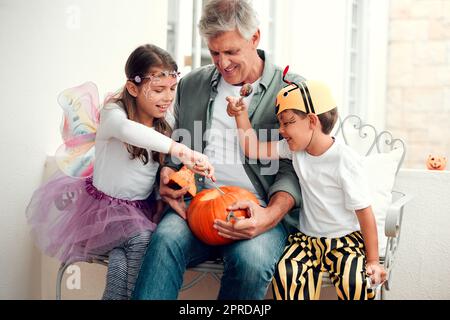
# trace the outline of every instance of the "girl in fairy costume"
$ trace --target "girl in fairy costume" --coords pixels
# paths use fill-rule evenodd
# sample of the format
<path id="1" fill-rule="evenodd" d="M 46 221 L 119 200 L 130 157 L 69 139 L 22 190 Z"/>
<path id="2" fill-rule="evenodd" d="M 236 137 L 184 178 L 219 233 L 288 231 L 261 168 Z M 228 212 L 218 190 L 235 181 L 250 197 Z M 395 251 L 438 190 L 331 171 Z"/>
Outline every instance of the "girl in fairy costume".
<path id="1" fill-rule="evenodd" d="M 148 199 L 154 190 L 158 170 L 165 154 L 169 154 L 176 157 L 194 172 L 213 178 L 214 170 L 206 156 L 170 139 L 171 129 L 166 117 L 168 110 L 174 99 L 178 76 L 177 65 L 169 54 L 162 49 L 153 45 L 145 45 L 139 47 L 131 53 L 125 67 L 127 80 L 122 92 L 112 98 L 101 108 L 98 126 L 95 133 L 95 160 L 92 176 L 82 178 L 58 174 L 34 192 L 26 212 L 28 220 L 38 245 L 43 252 L 64 262 L 88 260 L 93 256 L 104 254 L 109 256 L 109 261 L 104 299 L 129 299 L 133 290 L 143 257 L 152 233 L 160 218 L 153 208 L 155 203 Z M 78 116 L 68 121 L 81 120 Z"/>

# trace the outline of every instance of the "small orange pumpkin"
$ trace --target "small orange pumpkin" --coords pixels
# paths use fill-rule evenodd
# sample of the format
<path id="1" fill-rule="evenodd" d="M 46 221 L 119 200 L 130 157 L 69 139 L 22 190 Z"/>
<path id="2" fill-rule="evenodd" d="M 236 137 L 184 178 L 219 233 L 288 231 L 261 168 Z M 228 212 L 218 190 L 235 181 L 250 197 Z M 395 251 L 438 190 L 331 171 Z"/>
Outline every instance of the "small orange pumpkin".
<path id="1" fill-rule="evenodd" d="M 446 157 L 429 155 L 426 162 L 427 168 L 430 170 L 445 170 L 447 159 Z"/>
<path id="2" fill-rule="evenodd" d="M 208 244 L 213 245 L 220 245 L 232 243 L 234 240 L 225 238 L 219 235 L 217 230 L 213 228 L 214 220 L 219 219 L 225 221 L 228 214 L 227 208 L 239 200 L 249 200 L 259 204 L 258 200 L 254 194 L 242 188 L 234 186 L 223 186 L 219 188 L 226 194 L 221 193 L 215 189 L 207 189 L 200 192 L 194 197 L 187 210 L 187 219 L 190 229 L 199 239 Z M 247 210 L 233 210 L 235 218 L 247 217 Z"/>
<path id="3" fill-rule="evenodd" d="M 172 173 L 169 177 L 169 186 L 175 189 L 180 189 L 186 187 L 184 186 L 189 186 L 188 192 L 194 197 L 196 195 L 197 191 L 195 180 L 195 176 L 193 172 L 185 166 L 183 166 L 179 171 Z"/>

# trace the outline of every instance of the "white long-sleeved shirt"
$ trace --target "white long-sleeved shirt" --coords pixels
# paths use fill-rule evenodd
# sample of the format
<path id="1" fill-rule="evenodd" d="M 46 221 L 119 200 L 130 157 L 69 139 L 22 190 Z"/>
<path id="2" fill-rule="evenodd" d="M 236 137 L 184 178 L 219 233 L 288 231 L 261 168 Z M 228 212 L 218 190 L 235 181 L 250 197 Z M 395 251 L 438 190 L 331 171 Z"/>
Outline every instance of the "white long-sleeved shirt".
<path id="1" fill-rule="evenodd" d="M 163 153 L 168 153 L 172 143 L 172 139 L 144 125 L 128 119 L 124 109 L 118 104 L 107 104 L 102 109 L 100 113 L 100 123 L 97 131 L 95 143 L 95 158 L 93 180 L 94 186 L 99 190 L 110 196 L 121 199 L 130 200 L 141 200 L 145 199 L 152 193 L 159 164 L 151 159 L 151 151 L 155 151 Z M 139 158 L 131 160 L 130 155 L 126 147 L 125 143 L 135 146 L 147 149 L 149 153 L 149 161 L 145 166 Z"/>

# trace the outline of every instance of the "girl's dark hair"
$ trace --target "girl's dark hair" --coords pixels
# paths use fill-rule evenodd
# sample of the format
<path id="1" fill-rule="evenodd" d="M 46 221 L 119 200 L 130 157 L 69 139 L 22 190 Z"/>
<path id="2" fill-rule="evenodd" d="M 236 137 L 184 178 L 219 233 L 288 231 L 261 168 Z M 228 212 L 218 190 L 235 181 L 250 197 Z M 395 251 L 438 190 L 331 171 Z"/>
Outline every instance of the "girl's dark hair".
<path id="1" fill-rule="evenodd" d="M 151 68 L 161 68 L 170 71 L 178 72 L 178 66 L 168 52 L 154 45 L 146 44 L 137 48 L 132 52 L 127 61 L 125 67 L 125 72 L 127 79 L 133 79 L 137 76 L 142 78 L 148 74 Z M 111 100 L 114 102 L 121 102 L 129 119 L 138 122 L 137 111 L 136 98 L 129 93 L 125 86 L 120 93 Z M 138 158 L 146 165 L 149 160 L 149 155 L 146 149 L 137 147 L 132 145 L 126 144 L 127 149 L 130 154 L 130 159 Z M 172 133 L 171 127 L 164 118 L 154 119 L 153 125 L 156 131 L 170 137 Z M 161 164 L 163 161 L 164 155 L 152 150 L 152 159 Z M 134 83 L 138 86 L 143 83 Z"/>

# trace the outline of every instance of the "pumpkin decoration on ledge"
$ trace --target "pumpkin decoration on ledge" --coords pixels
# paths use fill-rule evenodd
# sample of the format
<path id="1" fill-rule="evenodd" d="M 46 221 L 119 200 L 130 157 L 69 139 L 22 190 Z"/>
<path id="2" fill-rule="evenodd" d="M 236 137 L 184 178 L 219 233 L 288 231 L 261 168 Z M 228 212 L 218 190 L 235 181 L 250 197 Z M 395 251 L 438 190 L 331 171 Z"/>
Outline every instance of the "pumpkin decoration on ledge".
<path id="1" fill-rule="evenodd" d="M 445 170 L 447 159 L 446 157 L 439 156 L 429 155 L 426 162 L 427 168 L 430 170 Z"/>
<path id="2" fill-rule="evenodd" d="M 188 192 L 192 197 L 195 197 L 197 190 L 195 180 L 195 174 L 189 169 L 185 166 L 183 166 L 179 171 L 172 173 L 169 177 L 169 186 L 174 189 L 181 189 L 187 186 L 189 187 Z"/>
<path id="3" fill-rule="evenodd" d="M 228 213 L 227 208 L 236 202 L 242 200 L 249 200 L 259 205 L 259 202 L 254 194 L 242 188 L 234 186 L 223 186 L 219 188 L 226 194 L 223 194 L 218 189 L 207 189 L 203 190 L 196 195 L 190 204 L 187 210 L 187 220 L 191 230 L 197 238 L 210 245 L 222 245 L 231 243 L 235 240 L 225 238 L 219 235 L 217 230 L 212 227 L 216 218 L 227 222 Z M 233 214 L 236 219 L 243 217 L 247 217 L 247 210 L 234 210 Z"/>

